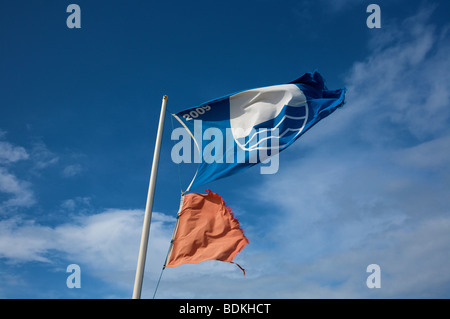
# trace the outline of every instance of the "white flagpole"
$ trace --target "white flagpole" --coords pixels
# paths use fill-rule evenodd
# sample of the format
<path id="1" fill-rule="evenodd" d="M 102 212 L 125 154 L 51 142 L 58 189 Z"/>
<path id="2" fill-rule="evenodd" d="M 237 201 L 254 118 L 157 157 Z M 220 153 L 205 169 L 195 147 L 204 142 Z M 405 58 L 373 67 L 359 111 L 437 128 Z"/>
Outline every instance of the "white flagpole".
<path id="1" fill-rule="evenodd" d="M 145 263 L 146 258 L 149 234 L 153 203 L 159 159 L 164 125 L 166 106 L 168 97 L 164 94 L 162 101 L 161 111 L 160 116 L 153 159 L 150 179 L 147 199 L 144 218 L 140 247 L 135 278 L 133 294 L 133 299 L 140 299 L 141 295 L 142 286 Z"/>

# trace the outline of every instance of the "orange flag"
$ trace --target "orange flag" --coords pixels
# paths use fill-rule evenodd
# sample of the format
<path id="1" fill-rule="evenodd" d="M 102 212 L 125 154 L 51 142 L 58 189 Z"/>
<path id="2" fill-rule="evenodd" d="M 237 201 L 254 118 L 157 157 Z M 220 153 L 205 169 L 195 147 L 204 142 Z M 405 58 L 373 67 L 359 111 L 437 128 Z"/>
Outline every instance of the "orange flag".
<path id="1" fill-rule="evenodd" d="M 233 261 L 236 255 L 248 244 L 248 240 L 243 233 L 238 221 L 219 195 L 208 190 L 208 194 L 191 193 L 184 195 L 184 200 L 178 213 L 178 219 L 175 228 L 171 246 L 165 267 L 176 267 L 182 264 L 190 263 L 193 264 L 208 260 L 218 260 L 233 263 L 243 270 L 245 276 L 245 270 Z"/>

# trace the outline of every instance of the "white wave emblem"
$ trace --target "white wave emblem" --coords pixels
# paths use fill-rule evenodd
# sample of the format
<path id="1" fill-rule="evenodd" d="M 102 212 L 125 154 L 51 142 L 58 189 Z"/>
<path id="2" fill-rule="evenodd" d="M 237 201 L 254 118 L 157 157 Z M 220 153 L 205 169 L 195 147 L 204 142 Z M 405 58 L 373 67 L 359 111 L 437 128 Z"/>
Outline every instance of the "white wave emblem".
<path id="1" fill-rule="evenodd" d="M 281 137 L 291 134 L 289 141 L 296 138 L 303 130 L 308 118 L 308 110 L 306 98 L 303 92 L 295 84 L 286 84 L 260 88 L 241 92 L 237 94 L 230 96 L 230 120 L 231 130 L 234 139 L 241 149 L 248 151 L 263 149 L 269 149 L 280 148 L 286 145 L 286 141 L 282 142 Z M 276 143 L 272 143 L 273 147 L 267 147 L 267 141 L 275 138 L 280 140 Z M 260 127 L 255 132 L 255 127 L 267 121 L 271 125 Z M 271 134 L 277 129 L 279 130 L 278 134 Z M 289 112 L 287 107 L 294 111 Z M 283 117 L 279 114 L 284 112 Z"/>

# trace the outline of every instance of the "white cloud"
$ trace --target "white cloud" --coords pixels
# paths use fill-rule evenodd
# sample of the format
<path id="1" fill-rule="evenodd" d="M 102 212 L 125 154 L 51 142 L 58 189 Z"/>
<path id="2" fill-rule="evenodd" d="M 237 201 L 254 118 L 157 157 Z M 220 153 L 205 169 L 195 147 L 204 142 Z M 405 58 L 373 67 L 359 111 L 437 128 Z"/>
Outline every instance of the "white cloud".
<path id="1" fill-rule="evenodd" d="M 348 77 L 349 101 L 354 108 L 359 110 L 357 116 L 372 122 L 368 123 L 390 131 L 388 125 L 397 129 L 403 129 L 419 139 L 428 139 L 441 134 L 443 130 L 447 130 L 449 118 L 448 106 L 450 101 L 450 75 L 446 70 L 450 67 L 449 52 L 450 54 L 449 34 L 439 34 L 435 27 L 427 23 L 432 13 L 428 10 L 423 10 L 420 14 L 405 21 L 400 30 L 395 31 L 395 35 L 385 40 L 390 46 L 384 47 L 382 39 L 378 38 L 378 45 L 382 50 L 375 49 L 375 53 L 364 61 L 355 64 Z M 370 134 L 365 132 L 372 139 L 377 139 L 377 135 L 384 136 L 383 132 L 374 131 Z M 371 118 L 364 116 L 361 112 L 369 112 Z"/>
<path id="2" fill-rule="evenodd" d="M 440 296 L 445 286 L 448 292 L 449 277 L 440 275 L 444 268 L 450 266 L 446 253 L 450 248 L 448 208 L 450 204 L 444 195 L 450 185 L 442 186 L 443 181 L 438 181 L 439 186 L 434 187 L 435 179 L 418 179 L 412 175 L 421 175 L 425 172 L 413 172 L 402 169 L 401 165 L 392 165 L 388 170 L 389 163 L 379 157 L 364 161 L 365 157 L 354 153 L 352 161 L 339 156 L 330 159 L 315 157 L 302 160 L 302 168 L 286 171 L 269 184 L 264 184 L 254 196 L 263 199 L 276 213 L 272 227 L 267 230 L 266 244 L 272 244 L 278 248 L 267 252 L 264 262 L 287 271 L 279 280 L 285 280 L 287 289 L 279 292 L 281 297 L 344 298 L 349 297 L 356 298 L 365 297 Z M 368 290 L 364 284 L 366 276 L 365 267 L 373 262 L 379 264 L 383 272 L 383 289 L 376 292 Z M 268 266 L 268 275 L 276 271 Z M 289 277 L 295 286 L 290 288 Z M 430 280 L 434 277 L 442 280 Z"/>
<path id="3" fill-rule="evenodd" d="M 349 140 L 356 146 L 367 144 L 373 147 L 397 147 L 410 143 L 414 138 L 418 142 L 424 142 L 450 134 L 449 128 L 450 114 L 448 107 L 450 103 L 450 75 L 447 71 L 450 67 L 450 45 L 448 28 L 439 29 L 429 22 L 432 13 L 431 9 L 422 8 L 419 14 L 407 19 L 399 25 L 393 25 L 379 30 L 371 41 L 372 54 L 362 61 L 356 62 L 348 73 L 345 85 L 348 90 L 346 97 L 346 105 L 309 132 L 294 148 L 302 148 L 321 144 L 341 146 L 350 146 Z"/>
<path id="4" fill-rule="evenodd" d="M 22 160 L 28 159 L 29 155 L 28 154 L 24 148 L 19 146 L 13 146 L 13 145 L 9 143 L 4 141 L 0 141 L 0 164 L 3 164 L 15 162 Z"/>
<path id="5" fill-rule="evenodd" d="M 445 169 L 450 161 L 450 152 L 447 150 L 450 144 L 450 136 L 445 136 L 443 137 L 434 139 L 409 148 L 402 149 L 394 153 L 394 160 L 399 164 L 410 167 L 412 169 L 419 169 L 440 170 Z"/>
<path id="6" fill-rule="evenodd" d="M 14 145 L 6 141 L 0 141 L 0 213 L 4 213 L 14 211 L 18 208 L 31 207 L 37 202 L 30 182 L 22 180 L 15 172 L 14 165 L 16 162 L 23 161 L 33 166 L 30 172 L 36 173 L 41 170 L 55 164 L 59 161 L 59 157 L 49 150 L 42 141 L 34 142 L 30 153 L 23 147 Z M 78 167 L 74 166 L 69 168 L 65 173 L 72 176 L 77 173 Z M 5 131 L 0 131 L 0 138 L 4 138 L 6 135 Z"/>
<path id="7" fill-rule="evenodd" d="M 13 261 L 35 261 L 48 262 L 48 259 L 44 255 L 48 248 L 53 246 L 52 235 L 52 229 L 48 227 L 40 225 L 36 225 L 32 220 L 23 221 L 18 218 L 11 218 L 0 221 L 0 257 L 3 257 Z"/>
<path id="8" fill-rule="evenodd" d="M 0 223 L 0 258 L 6 259 L 8 263 L 42 262 L 57 266 L 62 257 L 68 262 L 79 264 L 82 268 L 83 273 L 99 278 L 106 282 L 113 284 L 124 291 L 124 297 L 129 297 L 132 291 L 142 228 L 143 216 L 143 210 L 132 210 L 108 209 L 101 213 L 71 217 L 66 223 L 50 227 L 36 223 L 32 220 L 25 220 L 17 218 L 3 219 Z M 211 284 L 210 276 L 216 275 L 219 282 L 227 280 L 235 280 L 242 281 L 243 277 L 242 273 L 235 265 L 213 261 L 194 265 L 184 265 L 180 267 L 167 269 L 164 275 L 163 288 L 159 296 L 181 297 L 185 296 L 200 297 L 204 295 L 203 289 Z M 166 256 L 176 218 L 154 211 L 152 218 L 146 266 L 145 282 L 143 288 L 143 298 L 151 298 Z M 182 286 L 193 281 L 197 281 L 196 285 L 192 286 L 187 292 L 177 293 L 179 286 L 175 289 L 170 288 L 178 281 Z M 210 287 L 212 292 L 217 291 L 218 285 Z"/>
<path id="9" fill-rule="evenodd" d="M 4 258 L 10 263 L 39 261 L 51 264 L 55 262 L 53 258 L 64 258 L 72 263 L 83 265 L 85 271 L 97 277 L 121 287 L 125 287 L 131 294 L 134 273 L 136 268 L 143 218 L 143 210 L 130 210 L 110 209 L 100 213 L 73 217 L 66 223 L 52 227 L 39 224 L 30 219 L 9 218 L 0 221 L 0 258 Z M 166 255 L 175 220 L 176 219 L 154 211 L 152 218 L 148 259 L 146 271 L 154 277 L 161 268 Z"/>
<path id="10" fill-rule="evenodd" d="M 57 163 L 59 161 L 59 157 L 51 151 L 50 151 L 46 145 L 46 144 L 41 141 L 36 141 L 33 145 L 31 152 L 31 159 L 33 160 L 35 169 L 37 170 L 41 170 L 46 168 Z"/>
<path id="11" fill-rule="evenodd" d="M 77 197 L 73 199 L 64 200 L 61 204 L 61 209 L 64 211 L 68 212 L 72 212 L 76 211 L 79 213 L 84 213 L 91 208 L 91 198 L 89 197 Z"/>
<path id="12" fill-rule="evenodd" d="M 50 227 L 35 223 L 32 219 L 24 220 L 17 218 L 4 219 L 0 222 L 2 233 L 0 240 L 0 256 L 21 261 L 50 261 L 46 256 L 50 250 L 57 250 L 65 253 L 81 261 L 94 263 L 104 258 L 102 263 L 107 265 L 112 263 L 104 263 L 105 260 L 115 260 L 113 266 L 121 265 L 121 255 L 129 253 L 127 243 L 130 238 L 137 238 L 139 228 L 138 222 L 142 217 L 142 211 L 134 210 L 129 211 L 123 210 L 108 210 L 102 213 L 91 215 L 74 217 L 68 223 Z M 23 245 L 12 245 L 21 241 Z M 120 247 L 125 247 L 124 251 Z"/>
<path id="13" fill-rule="evenodd" d="M 23 160 L 27 160 L 29 156 L 28 152 L 22 147 L 13 145 L 6 141 L 0 141 L 0 195 L 4 194 L 0 199 L 0 213 L 2 213 L 6 210 L 13 209 L 17 207 L 27 207 L 32 206 L 35 202 L 34 194 L 31 190 L 31 186 L 28 182 L 20 180 L 17 176 L 11 173 L 11 166 L 16 162 Z M 6 132 L 0 130 L 0 138 L 3 138 L 6 134 Z"/>
<path id="14" fill-rule="evenodd" d="M 73 164 L 65 167 L 62 172 L 62 176 L 67 178 L 72 177 L 73 177 L 80 174 L 81 173 L 83 169 L 81 165 L 79 164 Z"/>
<path id="15" fill-rule="evenodd" d="M 77 223 L 61 225 L 55 229 L 55 234 L 58 244 L 58 249 L 66 254 L 69 259 L 88 266 L 96 276 L 119 287 L 125 288 L 131 295 L 136 267 L 143 221 L 143 210 L 117 210 L 113 209 L 95 215 L 83 217 Z M 152 215 L 152 220 L 146 264 L 146 280 L 156 277 L 162 266 L 169 246 L 171 234 L 176 220 L 156 211 Z"/>
<path id="16" fill-rule="evenodd" d="M 0 213 L 6 209 L 18 207 L 28 207 L 32 206 L 35 202 L 34 193 L 32 192 L 30 183 L 20 180 L 14 175 L 10 173 L 6 168 L 0 167 L 0 193 L 7 194 L 7 199 L 0 201 Z"/>
<path id="17" fill-rule="evenodd" d="M 420 14 L 407 20 L 392 31 L 386 30 L 373 42 L 374 52 L 363 61 L 355 63 L 346 78 L 347 104 L 314 128 L 282 155 L 279 174 L 271 177 L 248 198 L 260 198 L 276 212 L 269 235 L 264 239 L 276 247 L 264 261 L 286 270 L 278 278 L 282 290 L 276 292 L 278 296 L 287 298 L 308 297 L 330 298 L 363 297 L 436 297 L 449 295 L 450 277 L 442 273 L 450 266 L 446 251 L 450 251 L 450 221 L 448 217 L 450 202 L 447 193 L 450 186 L 450 150 L 449 146 L 450 98 L 450 59 L 449 34 L 429 24 L 431 10 L 423 10 Z M 365 285 L 365 266 L 377 262 L 382 268 L 382 289 L 370 290 Z M 274 266 L 266 269 L 268 277 L 276 272 Z M 272 286 L 276 280 L 265 278 L 265 283 Z M 259 296 L 270 296 L 267 291 L 259 290 Z"/>

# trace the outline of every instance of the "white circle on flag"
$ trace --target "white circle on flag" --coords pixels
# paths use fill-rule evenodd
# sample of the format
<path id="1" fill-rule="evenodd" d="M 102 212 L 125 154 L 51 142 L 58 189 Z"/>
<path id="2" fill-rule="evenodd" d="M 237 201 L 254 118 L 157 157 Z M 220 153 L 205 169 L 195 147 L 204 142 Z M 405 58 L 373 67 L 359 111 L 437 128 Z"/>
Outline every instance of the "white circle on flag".
<path id="1" fill-rule="evenodd" d="M 280 139 L 288 133 L 293 131 L 296 132 L 291 138 L 296 138 L 302 131 L 306 124 L 308 116 L 308 110 L 306 97 L 297 85 L 291 84 L 280 85 L 265 87 L 244 91 L 229 97 L 230 107 L 230 125 L 234 140 L 243 150 L 251 151 L 267 147 L 260 144 L 265 140 L 276 138 Z M 297 108 L 304 108 L 304 115 L 295 117 L 287 113 L 273 122 L 273 127 L 266 127 L 255 130 L 257 125 L 276 118 L 286 106 Z M 287 143 L 274 143 L 279 148 Z M 279 129 L 278 135 L 271 134 L 275 129 Z M 258 138 L 259 134 L 264 134 L 264 138 Z M 283 123 L 289 123 L 289 125 L 280 125 Z"/>

